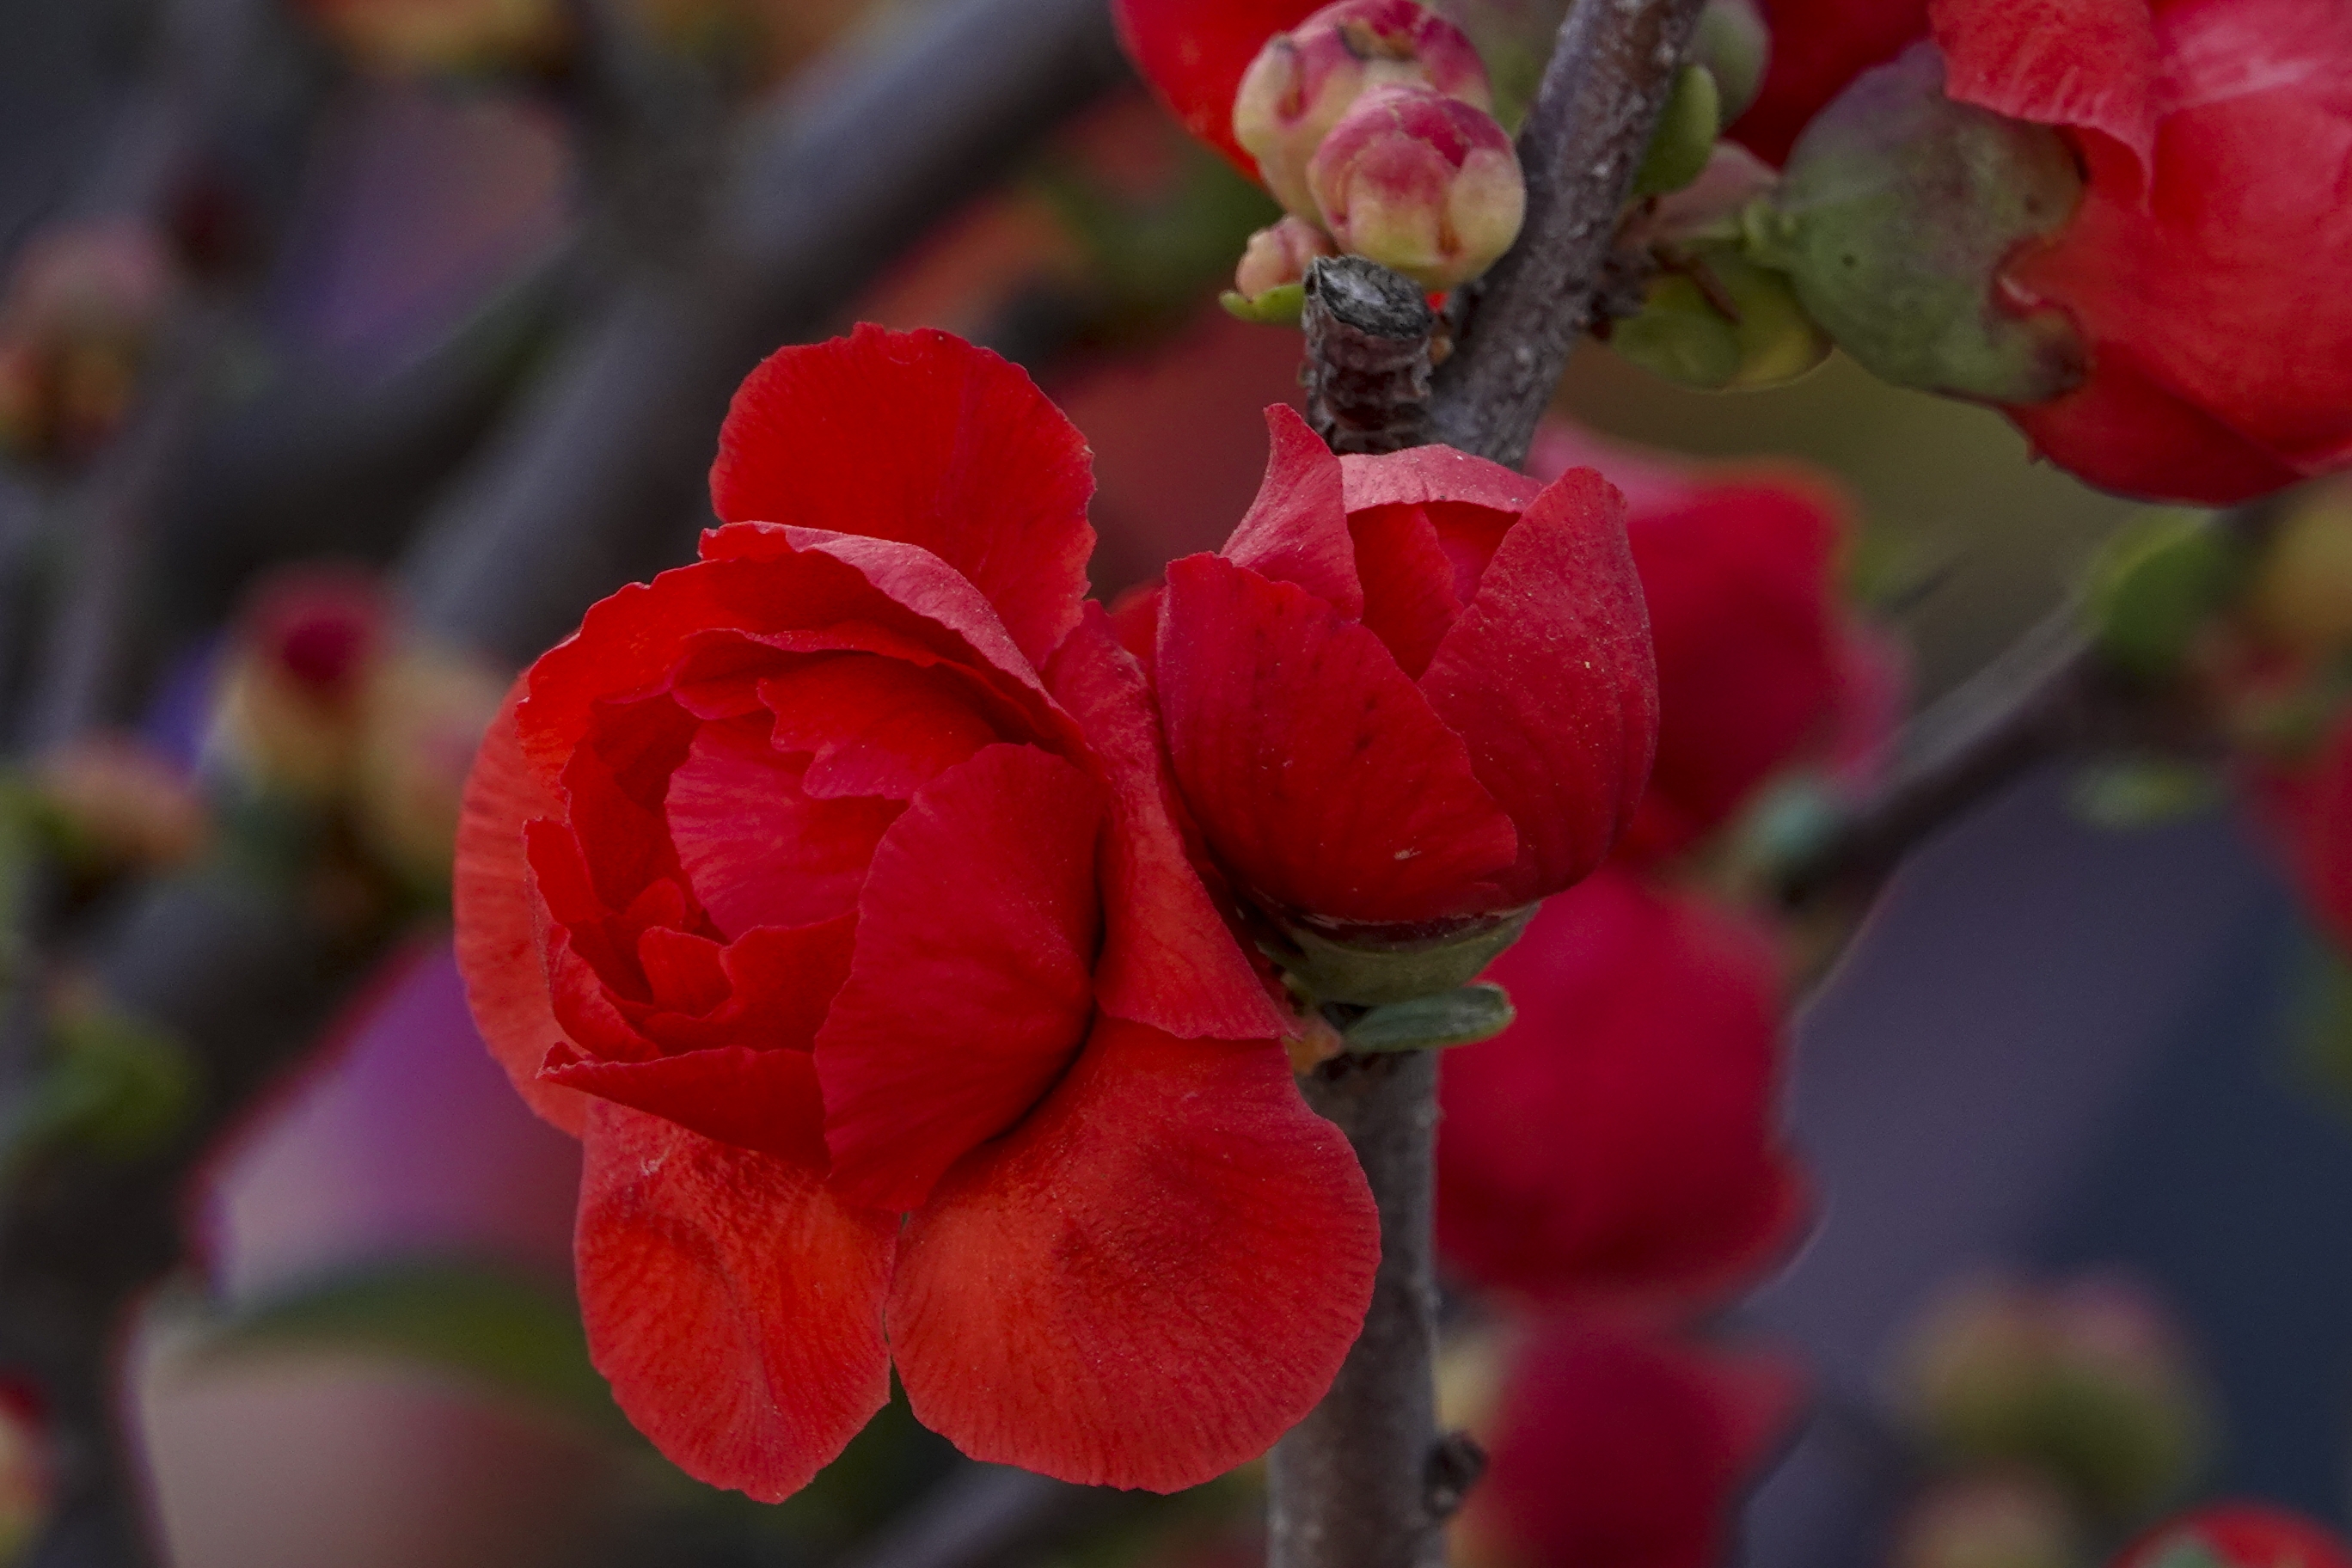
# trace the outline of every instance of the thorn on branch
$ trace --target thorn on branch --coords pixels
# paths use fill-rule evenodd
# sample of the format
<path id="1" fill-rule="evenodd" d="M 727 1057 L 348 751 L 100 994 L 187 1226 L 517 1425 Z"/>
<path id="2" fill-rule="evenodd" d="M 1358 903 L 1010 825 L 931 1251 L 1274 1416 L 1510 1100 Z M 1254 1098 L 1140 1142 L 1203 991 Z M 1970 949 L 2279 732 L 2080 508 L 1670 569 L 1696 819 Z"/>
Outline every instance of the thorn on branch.
<path id="1" fill-rule="evenodd" d="M 1450 1519 L 1459 1510 L 1472 1489 L 1484 1475 L 1489 1463 L 1486 1450 L 1466 1431 L 1455 1428 L 1442 1435 L 1430 1452 L 1425 1483 L 1424 1504 L 1431 1518 L 1441 1521 Z"/>

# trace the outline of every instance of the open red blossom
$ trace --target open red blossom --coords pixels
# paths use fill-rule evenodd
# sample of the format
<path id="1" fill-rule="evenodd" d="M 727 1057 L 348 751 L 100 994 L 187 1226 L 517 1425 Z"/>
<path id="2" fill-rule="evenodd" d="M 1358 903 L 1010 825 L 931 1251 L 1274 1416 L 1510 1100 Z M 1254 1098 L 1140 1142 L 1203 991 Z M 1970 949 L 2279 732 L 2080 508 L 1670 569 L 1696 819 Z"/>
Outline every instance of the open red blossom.
<path id="1" fill-rule="evenodd" d="M 1658 890 L 1614 866 L 1544 905 L 1519 942 L 1492 963 L 1486 976 L 1509 991 L 1517 1020 L 1496 1039 L 1447 1054 L 1442 1075 L 1436 1213 L 1439 1247 L 1449 1267 L 1475 1284 L 1521 1298 L 1675 1312 L 1721 1299 L 1785 1249 L 1807 1214 L 1805 1184 L 1781 1139 L 1777 1104 L 1782 990 L 1774 952 L 1760 929 L 1696 897 Z"/>
<path id="2" fill-rule="evenodd" d="M 1444 446 L 1383 456 L 1335 458 L 1291 408 L 1268 409 L 1273 450 L 1262 492 L 1222 552 L 1174 562 L 1159 608 L 1155 668 L 1176 776 L 1215 858 L 1261 905 L 1326 929 L 1435 924 L 1515 909 L 1575 882 L 1601 860 L 1628 818 L 1646 776 L 1657 726 L 1657 679 L 1617 492 L 1588 468 L 1544 484 Z"/>
<path id="3" fill-rule="evenodd" d="M 1708 1568 L 1723 1561 L 1743 1491 L 1795 1415 L 1803 1386 L 1799 1370 L 1781 1355 L 1704 1349 L 1570 1315 L 1536 1322 L 1507 1372 L 1501 1410 L 1488 1443 L 1490 1465 L 1463 1521 L 1467 1563 L 1485 1568 Z"/>
<path id="4" fill-rule="evenodd" d="M 2115 1568 L 2352 1568 L 2352 1553 L 2335 1531 L 2307 1517 L 2282 1508 L 2256 1502 L 2231 1501 L 2208 1505 L 2176 1517 L 2145 1533 L 2115 1561 Z"/>
<path id="5" fill-rule="evenodd" d="M 1263 1450 L 1321 1395 L 1361 1321 L 1378 1248 L 1370 1197 L 1342 1139 L 1304 1107 L 1274 1037 L 1284 1024 L 1192 868 L 1173 818 L 1144 674 L 1082 598 L 1091 475 L 1081 438 L 1019 370 L 943 332 L 857 334 L 776 354 L 737 394 L 712 480 L 719 516 L 696 563 L 614 595 L 519 681 L 470 780 L 457 864 L 458 951 L 482 1031 L 528 1100 L 585 1142 L 576 1260 L 591 1350 L 629 1416 L 690 1474 L 772 1500 L 805 1483 L 885 1401 L 894 1363 L 917 1415 L 973 1455 L 1082 1481 L 1168 1489 L 1198 1482 Z"/>
<path id="6" fill-rule="evenodd" d="M 1112 10 L 1121 43 L 1140 75 L 1191 134 L 1218 150 L 1253 179 L 1259 177 L 1256 163 L 1234 138 L 1234 106 L 1244 75 L 1269 39 L 1314 14 L 1326 0 L 1112 0 Z"/>
<path id="7" fill-rule="evenodd" d="M 1658 743 L 1649 784 L 1619 852 L 1622 858 L 1650 859 L 1684 849 L 1726 823 L 1769 777 L 1812 752 L 1832 764 L 1868 760 L 1876 736 L 1900 717 L 1902 679 L 1883 642 L 1853 618 L 1842 602 L 1839 579 L 1851 508 L 1832 479 L 1789 464 L 1708 473 L 1656 454 L 1605 445 L 1571 426 L 1553 421 L 1539 433 L 1528 468 L 1546 477 L 1589 463 L 1627 496 L 1629 541 L 1646 601 L 1655 647 L 1660 701 Z"/>

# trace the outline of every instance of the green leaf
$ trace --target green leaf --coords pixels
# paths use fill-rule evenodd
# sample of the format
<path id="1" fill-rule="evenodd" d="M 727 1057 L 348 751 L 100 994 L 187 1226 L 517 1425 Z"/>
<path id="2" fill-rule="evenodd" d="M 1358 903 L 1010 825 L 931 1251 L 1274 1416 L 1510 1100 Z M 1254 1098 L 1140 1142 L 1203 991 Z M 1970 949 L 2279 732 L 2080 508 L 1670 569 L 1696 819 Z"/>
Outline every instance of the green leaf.
<path id="1" fill-rule="evenodd" d="M 2146 514 L 2112 539 L 2094 566 L 2094 589 L 2087 607 L 2092 632 L 2100 652 L 2119 669 L 2145 679 L 2162 679 L 2175 671 L 2199 633 L 2230 599 L 2243 576 L 2245 562 L 2235 542 L 2197 511 L 2167 510 Z"/>
<path id="2" fill-rule="evenodd" d="M 576 1304 L 568 1293 L 513 1271 L 467 1261 L 434 1260 L 382 1264 L 339 1275 L 224 1314 L 205 1327 L 198 1355 L 222 1358 L 299 1351 L 348 1352 L 421 1363 L 526 1396 L 600 1428 L 625 1429 L 625 1424 L 589 1358 Z"/>
<path id="3" fill-rule="evenodd" d="M 1469 1044 L 1493 1037 L 1509 1026 L 1516 1014 L 1504 988 L 1491 984 L 1475 984 L 1434 995 L 1372 1008 L 1342 1031 L 1350 1052 L 1370 1053 L 1433 1048 Z"/>
<path id="4" fill-rule="evenodd" d="M 1246 297 L 1233 289 L 1223 290 L 1219 296 L 1220 303 L 1226 311 L 1237 319 L 1253 323 L 1297 326 L 1303 314 L 1304 283 L 1278 285 L 1253 298 Z"/>

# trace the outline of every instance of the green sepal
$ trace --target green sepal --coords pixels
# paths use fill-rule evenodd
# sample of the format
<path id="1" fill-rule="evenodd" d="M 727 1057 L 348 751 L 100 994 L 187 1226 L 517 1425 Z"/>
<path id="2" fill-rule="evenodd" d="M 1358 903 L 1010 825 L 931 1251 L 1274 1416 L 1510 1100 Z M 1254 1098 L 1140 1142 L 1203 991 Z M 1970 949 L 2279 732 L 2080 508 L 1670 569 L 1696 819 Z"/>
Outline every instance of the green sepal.
<path id="1" fill-rule="evenodd" d="M 1662 271 L 1648 282 L 1641 312 L 1612 322 L 1607 342 L 1620 356 L 1672 382 L 1706 390 L 1744 390 L 1784 384 L 1815 369 L 1832 352 L 1828 338 L 1807 316 L 1786 279 L 1727 247 L 1706 247 L 1675 270 Z M 1720 303 L 1728 303 L 1737 314 L 1726 314 Z"/>
<path id="2" fill-rule="evenodd" d="M 1498 985 L 1482 983 L 1410 1001 L 1374 1007 L 1341 1031 L 1348 1052 L 1366 1054 L 1442 1047 L 1469 1044 L 1493 1037 L 1509 1026 L 1517 1016 L 1506 992 Z"/>
<path id="3" fill-rule="evenodd" d="M 1276 286 L 1253 298 L 1244 296 L 1236 290 L 1227 289 L 1219 294 L 1219 302 L 1227 312 L 1237 319 L 1253 323 L 1297 326 L 1303 314 L 1304 286 L 1302 282 Z"/>
<path id="4" fill-rule="evenodd" d="M 1719 128 L 1722 99 L 1713 74 L 1704 65 L 1685 64 L 1678 72 L 1633 184 L 1633 194 L 1636 198 L 1664 195 L 1688 186 L 1706 167 Z"/>
<path id="5" fill-rule="evenodd" d="M 2174 674 L 2201 629 L 2228 605 L 2244 576 L 2247 563 L 2237 542 L 2200 512 L 2168 510 L 2145 515 L 2112 538 L 2095 563 L 2087 610 L 2092 636 L 2100 655 L 2117 669 L 2142 679 L 2161 679 Z"/>
<path id="6" fill-rule="evenodd" d="M 1347 941 L 1292 922 L 1282 929 L 1290 947 L 1269 952 L 1297 988 L 1314 1003 L 1339 1003 L 1376 1008 L 1439 995 L 1469 985 L 1494 958 L 1518 939 L 1538 906 L 1532 904 L 1437 934 L 1394 934 L 1378 928 L 1349 928 Z"/>

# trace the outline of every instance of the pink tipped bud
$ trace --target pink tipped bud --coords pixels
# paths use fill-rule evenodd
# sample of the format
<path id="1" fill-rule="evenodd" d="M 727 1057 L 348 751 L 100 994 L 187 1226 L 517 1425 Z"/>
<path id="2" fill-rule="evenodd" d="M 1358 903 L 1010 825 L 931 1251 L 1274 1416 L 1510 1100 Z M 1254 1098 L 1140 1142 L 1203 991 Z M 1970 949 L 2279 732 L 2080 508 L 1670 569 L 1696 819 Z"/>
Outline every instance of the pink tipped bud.
<path id="1" fill-rule="evenodd" d="M 362 699 L 373 678 L 387 638 L 391 610 L 380 588 L 364 574 L 343 568 L 308 567 L 287 570 L 259 589 L 241 617 L 215 712 L 215 752 L 264 789 L 320 802 L 339 795 L 349 783 L 360 742 Z"/>
<path id="2" fill-rule="evenodd" d="M 174 266 L 161 237 L 144 223 L 111 221 L 57 227 L 29 242 L 16 265 L 0 304 L 0 442 L 24 456 L 70 460 L 85 456 L 114 429 L 130 404 L 141 365 L 178 284 Z"/>
<path id="3" fill-rule="evenodd" d="M 1295 216 L 1287 216 L 1251 236 L 1235 272 L 1234 289 L 1246 300 L 1255 300 L 1274 289 L 1303 283 L 1310 261 L 1337 254 L 1329 239 L 1313 225 Z"/>
<path id="4" fill-rule="evenodd" d="M 380 864 L 414 886 L 427 887 L 446 881 L 452 863 L 461 798 L 476 750 L 498 709 L 508 683 L 498 672 L 454 649 L 412 644 L 383 659 L 363 701 L 353 811 L 361 837 Z"/>
<path id="5" fill-rule="evenodd" d="M 1308 166 L 1329 132 L 1366 92 L 1383 86 L 1416 86 L 1488 111 L 1493 103 L 1486 68 L 1467 37 L 1456 26 L 1414 0 L 1339 0 L 1266 44 L 1242 79 L 1234 110 L 1234 137 L 1256 162 L 1267 188 L 1297 216 L 1316 222 L 1319 212 L 1309 187 Z"/>
<path id="6" fill-rule="evenodd" d="M 209 816 L 192 780 L 143 742 L 130 735 L 99 732 L 73 740 L 42 756 L 33 766 L 30 783 L 57 831 L 66 858 L 79 870 L 100 874 L 121 869 L 167 868 L 191 860 L 203 849 L 210 831 Z"/>
<path id="7" fill-rule="evenodd" d="M 1366 94 L 1332 131 L 1308 166 L 1308 179 L 1327 228 L 1343 251 L 1381 263 L 1433 289 L 1450 288 L 1484 273 L 1516 240 L 1525 214 L 1524 178 L 1510 140 L 1490 115 L 1470 105 L 1423 89 L 1386 88 Z"/>

